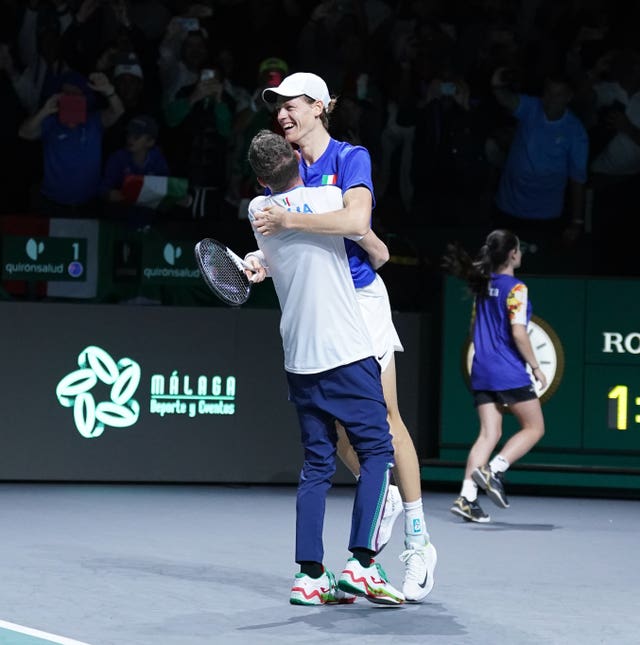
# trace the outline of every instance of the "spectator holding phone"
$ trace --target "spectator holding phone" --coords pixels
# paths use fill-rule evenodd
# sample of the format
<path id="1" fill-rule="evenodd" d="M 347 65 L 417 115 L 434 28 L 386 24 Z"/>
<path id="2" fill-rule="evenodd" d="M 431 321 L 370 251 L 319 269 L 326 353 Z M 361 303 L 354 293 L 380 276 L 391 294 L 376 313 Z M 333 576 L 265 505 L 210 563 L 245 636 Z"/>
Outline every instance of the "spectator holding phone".
<path id="1" fill-rule="evenodd" d="M 468 83 L 462 75 L 452 68 L 443 66 L 441 73 L 429 83 L 425 100 L 418 104 L 412 154 L 412 182 L 423 189 L 413 204 L 413 213 L 424 212 L 423 222 L 432 225 L 476 224 L 483 219 L 488 219 L 491 208 L 491 169 L 485 157 L 484 148 L 489 127 L 483 106 L 478 100 L 472 100 Z"/>
<path id="2" fill-rule="evenodd" d="M 28 114 L 34 114 L 41 104 L 44 96 L 48 96 L 59 84 L 61 76 L 70 69 L 64 55 L 62 35 L 64 30 L 68 26 L 66 22 L 59 25 L 49 20 L 45 21 L 38 21 L 38 13 L 35 9 L 27 7 L 24 12 L 18 38 L 18 56 L 11 58 L 8 71 L 15 90 Z"/>
<path id="3" fill-rule="evenodd" d="M 598 113 L 608 134 L 608 140 L 591 164 L 591 170 L 595 173 L 611 176 L 630 176 L 640 174 L 640 53 L 633 51 L 616 51 L 608 56 L 607 68 L 609 79 L 594 79 L 593 92 Z"/>
<path id="4" fill-rule="evenodd" d="M 76 72 L 68 72 L 62 76 L 59 90 L 47 98 L 42 106 L 35 114 L 24 121 L 19 130 L 19 136 L 27 140 L 41 140 L 43 148 L 43 181 L 40 189 L 41 203 L 36 205 L 45 215 L 52 217 L 93 217 L 97 215 L 96 202 L 101 175 L 103 130 L 115 123 L 123 111 L 123 106 L 108 78 L 103 73 L 92 73 L 87 79 Z M 107 108 L 96 110 L 96 98 L 94 93 L 104 96 L 108 103 Z"/>
<path id="5" fill-rule="evenodd" d="M 261 193 L 254 173 L 249 164 L 247 153 L 252 139 L 260 131 L 266 129 L 275 132 L 281 131 L 273 106 L 262 101 L 262 92 L 268 87 L 277 87 L 288 73 L 288 63 L 282 59 L 275 57 L 269 57 L 260 62 L 257 72 L 257 83 L 247 106 L 240 110 L 235 119 L 230 155 L 230 176 L 226 199 L 229 203 L 240 206 L 242 199 L 252 199 L 256 194 L 256 190 Z"/>
<path id="6" fill-rule="evenodd" d="M 207 32 L 201 29 L 198 18 L 192 17 L 176 16 L 168 24 L 163 38 L 159 46 L 158 70 L 162 88 L 163 103 L 169 103 L 174 100 L 180 89 L 186 86 L 192 86 L 200 80 L 201 69 L 211 67 L 211 53 Z"/>
<path id="7" fill-rule="evenodd" d="M 134 52 L 116 53 L 113 59 L 113 67 L 111 74 L 113 86 L 123 105 L 124 112 L 120 119 L 110 128 L 106 131 L 103 141 L 103 157 L 106 158 L 120 148 L 127 135 L 126 129 L 129 122 L 135 117 L 142 115 L 150 115 L 159 123 L 162 117 L 162 112 L 158 101 L 148 83 L 142 63 Z"/>
<path id="8" fill-rule="evenodd" d="M 160 75 L 163 80 L 164 114 L 166 126 L 165 148 L 177 175 L 188 178 L 191 188 L 197 189 L 198 198 L 193 210 L 194 218 L 215 218 L 220 214 L 229 174 L 228 166 L 229 144 L 236 101 L 226 92 L 220 67 L 215 65 L 207 36 L 203 30 L 187 31 L 184 25 L 176 17 L 169 25 L 166 36 L 161 46 Z M 178 55 L 175 49 L 177 43 L 181 43 Z"/>

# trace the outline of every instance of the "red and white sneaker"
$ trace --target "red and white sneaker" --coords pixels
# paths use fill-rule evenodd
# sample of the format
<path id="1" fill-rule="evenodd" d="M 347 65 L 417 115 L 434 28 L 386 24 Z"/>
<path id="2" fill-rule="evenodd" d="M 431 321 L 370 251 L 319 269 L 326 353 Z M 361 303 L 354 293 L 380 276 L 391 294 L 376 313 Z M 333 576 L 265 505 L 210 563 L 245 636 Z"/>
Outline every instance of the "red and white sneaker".
<path id="1" fill-rule="evenodd" d="M 372 561 L 370 567 L 363 567 L 356 558 L 350 558 L 347 563 L 338 580 L 338 587 L 344 592 L 364 597 L 372 603 L 387 605 L 399 605 L 405 602 L 404 595 L 390 584 L 386 574 L 380 564 Z"/>
<path id="2" fill-rule="evenodd" d="M 296 574 L 290 596 L 290 604 L 301 605 L 346 604 L 352 603 L 356 600 L 356 596 L 345 592 L 338 588 L 336 581 L 335 576 L 331 571 L 326 570 L 320 578 L 313 578 L 303 573 Z"/>

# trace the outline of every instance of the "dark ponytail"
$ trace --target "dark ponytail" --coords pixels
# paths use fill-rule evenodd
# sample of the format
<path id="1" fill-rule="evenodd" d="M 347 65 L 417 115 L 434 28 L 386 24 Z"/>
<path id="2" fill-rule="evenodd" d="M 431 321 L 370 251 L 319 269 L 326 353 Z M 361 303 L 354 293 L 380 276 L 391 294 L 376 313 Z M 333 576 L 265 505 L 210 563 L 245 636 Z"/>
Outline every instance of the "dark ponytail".
<path id="1" fill-rule="evenodd" d="M 513 249 L 518 248 L 519 242 L 516 235 L 506 229 L 498 229 L 491 232 L 487 237 L 485 243 L 480 249 L 475 259 L 471 258 L 464 248 L 457 242 L 448 245 L 441 265 L 444 271 L 466 282 L 473 295 L 477 297 L 482 297 L 486 295 L 491 274 L 507 262 L 510 253 Z"/>

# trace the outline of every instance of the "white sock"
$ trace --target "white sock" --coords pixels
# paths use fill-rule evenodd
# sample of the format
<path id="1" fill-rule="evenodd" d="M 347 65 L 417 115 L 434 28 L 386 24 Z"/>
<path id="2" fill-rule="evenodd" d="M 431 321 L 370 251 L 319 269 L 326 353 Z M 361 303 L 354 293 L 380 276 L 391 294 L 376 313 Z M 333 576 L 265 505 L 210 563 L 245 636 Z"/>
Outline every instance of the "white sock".
<path id="1" fill-rule="evenodd" d="M 413 502 L 403 502 L 405 535 L 405 546 L 409 547 L 412 546 L 421 547 L 429 543 L 429 535 L 426 530 L 426 524 L 424 516 L 422 499 L 420 498 Z"/>
<path id="2" fill-rule="evenodd" d="M 471 502 L 476 500 L 478 495 L 478 487 L 472 479 L 464 479 L 460 495 L 464 497 Z"/>
<path id="3" fill-rule="evenodd" d="M 504 472 L 508 469 L 510 465 L 508 461 L 501 455 L 497 455 L 488 463 L 492 473 L 499 473 Z"/>

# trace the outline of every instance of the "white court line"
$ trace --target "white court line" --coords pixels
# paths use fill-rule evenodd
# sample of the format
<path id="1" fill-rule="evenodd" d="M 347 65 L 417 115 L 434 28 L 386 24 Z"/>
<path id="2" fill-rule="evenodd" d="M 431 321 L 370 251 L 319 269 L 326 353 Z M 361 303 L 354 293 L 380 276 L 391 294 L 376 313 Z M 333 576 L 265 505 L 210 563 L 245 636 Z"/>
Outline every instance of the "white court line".
<path id="1" fill-rule="evenodd" d="M 28 627 L 8 622 L 0 619 L 0 628 L 3 628 L 27 635 L 37 637 L 61 645 L 90 645 L 90 644 L 83 642 L 33 629 Z"/>

